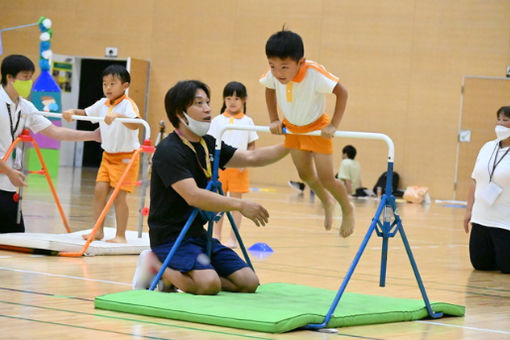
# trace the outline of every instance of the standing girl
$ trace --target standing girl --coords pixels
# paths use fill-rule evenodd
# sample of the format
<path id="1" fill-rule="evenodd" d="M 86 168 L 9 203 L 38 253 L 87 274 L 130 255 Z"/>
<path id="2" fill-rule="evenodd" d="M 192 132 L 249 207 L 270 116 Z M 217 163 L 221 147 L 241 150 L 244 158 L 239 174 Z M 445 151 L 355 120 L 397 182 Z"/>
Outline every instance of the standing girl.
<path id="1" fill-rule="evenodd" d="M 242 83 L 233 81 L 228 83 L 223 90 L 223 105 L 221 110 L 222 114 L 219 115 L 212 120 L 208 134 L 218 139 L 220 130 L 225 126 L 230 125 L 254 125 L 253 120 L 245 114 L 246 110 L 247 91 L 245 86 Z M 242 194 L 249 192 L 249 173 L 248 169 L 242 168 L 228 168 L 224 170 L 219 169 L 219 180 L 222 184 L 222 188 L 225 195 L 237 198 L 242 198 Z M 230 130 L 226 130 L 222 137 L 222 141 L 229 145 L 241 150 L 251 150 L 255 148 L 255 142 L 258 138 L 256 131 Z M 213 237 L 221 241 L 221 231 L 223 222 L 223 218 L 214 224 Z M 229 239 L 224 244 L 231 248 L 237 247 L 237 242 L 233 230 L 231 230 Z M 238 211 L 233 211 L 232 215 L 238 229 L 240 227 L 242 216 Z"/>

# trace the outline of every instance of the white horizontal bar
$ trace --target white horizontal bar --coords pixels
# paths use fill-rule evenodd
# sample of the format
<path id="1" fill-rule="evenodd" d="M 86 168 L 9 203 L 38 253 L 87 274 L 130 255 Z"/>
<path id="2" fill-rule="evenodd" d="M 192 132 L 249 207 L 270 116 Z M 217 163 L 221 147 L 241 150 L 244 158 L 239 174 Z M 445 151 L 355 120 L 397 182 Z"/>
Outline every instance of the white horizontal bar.
<path id="1" fill-rule="evenodd" d="M 140 124 L 144 126 L 145 130 L 145 140 L 150 139 L 151 130 L 149 124 L 144 120 L 140 118 L 116 118 L 115 121 L 126 123 L 131 123 Z M 85 116 L 77 115 L 73 115 L 70 117 L 74 120 L 77 120 L 95 122 L 104 121 L 104 117 Z M 42 115 L 47 117 L 58 118 L 62 118 L 62 113 L 55 113 L 40 111 L 37 112 Z"/>
<path id="2" fill-rule="evenodd" d="M 394 144 L 391 138 L 385 134 L 379 133 L 365 132 L 343 131 L 336 131 L 334 137 L 352 138 L 361 139 L 367 139 L 382 140 L 387 144 L 388 148 L 388 162 L 394 162 Z M 219 136 L 216 142 L 216 150 L 220 150 L 222 137 L 226 130 L 243 130 L 263 132 L 270 132 L 269 126 L 231 125 L 227 125 L 222 128 L 219 132 Z M 309 135 L 320 136 L 322 132 L 318 131 L 307 133 L 302 135 Z M 285 132 L 288 134 L 293 134 L 295 133 Z"/>
<path id="3" fill-rule="evenodd" d="M 37 22 L 35 23 L 29 24 L 16 26 L 0 29 L 0 33 L 2 32 L 24 28 L 38 25 L 39 23 Z"/>

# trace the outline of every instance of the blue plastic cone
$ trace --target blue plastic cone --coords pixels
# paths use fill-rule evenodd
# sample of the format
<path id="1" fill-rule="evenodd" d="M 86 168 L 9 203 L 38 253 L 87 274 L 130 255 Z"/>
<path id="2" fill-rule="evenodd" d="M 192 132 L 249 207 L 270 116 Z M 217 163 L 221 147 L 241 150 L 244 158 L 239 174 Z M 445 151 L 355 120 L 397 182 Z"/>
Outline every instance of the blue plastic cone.
<path id="1" fill-rule="evenodd" d="M 253 244 L 253 245 L 247 249 L 250 251 L 255 251 L 268 252 L 272 253 L 274 252 L 272 248 L 268 245 L 265 243 L 259 243 L 261 242 Z"/>
<path id="2" fill-rule="evenodd" d="M 256 243 L 251 246 L 248 249 L 251 255 L 258 259 L 264 259 L 268 257 L 274 253 L 273 249 L 268 245 L 264 243 Z"/>

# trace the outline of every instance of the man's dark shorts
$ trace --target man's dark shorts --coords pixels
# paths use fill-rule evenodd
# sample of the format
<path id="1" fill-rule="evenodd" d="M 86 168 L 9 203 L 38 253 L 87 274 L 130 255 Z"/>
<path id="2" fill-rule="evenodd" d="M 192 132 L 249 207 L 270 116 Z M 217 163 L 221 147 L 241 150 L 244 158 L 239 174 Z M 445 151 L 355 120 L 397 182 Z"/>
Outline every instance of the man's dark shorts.
<path id="1" fill-rule="evenodd" d="M 207 256 L 207 238 L 184 238 L 172 258 L 168 267 L 184 273 L 194 270 L 214 269 L 220 277 L 226 277 L 239 270 L 248 266 L 233 250 L 223 245 L 216 239 L 212 238 L 211 253 L 211 260 Z M 152 250 L 157 256 L 159 260 L 163 263 L 175 242 L 175 239 L 169 243 L 153 247 Z"/>

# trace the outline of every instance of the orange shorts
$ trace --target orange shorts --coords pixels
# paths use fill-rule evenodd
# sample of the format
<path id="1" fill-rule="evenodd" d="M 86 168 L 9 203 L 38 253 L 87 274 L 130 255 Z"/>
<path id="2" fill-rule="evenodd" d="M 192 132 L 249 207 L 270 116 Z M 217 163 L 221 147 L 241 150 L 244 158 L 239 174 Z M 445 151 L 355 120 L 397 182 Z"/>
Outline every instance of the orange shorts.
<path id="1" fill-rule="evenodd" d="M 324 154 L 333 154 L 333 140 L 320 136 L 298 135 L 286 134 L 284 146 L 288 148 Z M 318 130 L 320 130 L 325 127 L 331 122 L 329 118 L 325 113 L 314 122 L 304 126 L 298 126 L 291 124 L 288 120 L 284 118 L 282 123 L 290 132 L 299 133 L 306 133 Z"/>
<path id="2" fill-rule="evenodd" d="M 245 193 L 249 192 L 249 170 L 245 168 L 243 172 L 242 170 L 235 168 L 228 168 L 224 170 L 219 169 L 219 175 L 218 179 L 222 184 L 222 188 L 224 193 L 230 192 L 241 193 Z"/>
<path id="3" fill-rule="evenodd" d="M 109 183 L 111 187 L 115 188 L 119 182 L 124 172 L 134 153 L 134 152 L 118 153 L 111 153 L 103 152 L 102 160 L 100 166 L 96 179 L 96 182 L 105 182 Z M 126 177 L 121 189 L 130 193 L 133 191 L 137 181 L 139 169 L 139 154 L 138 154 Z"/>

